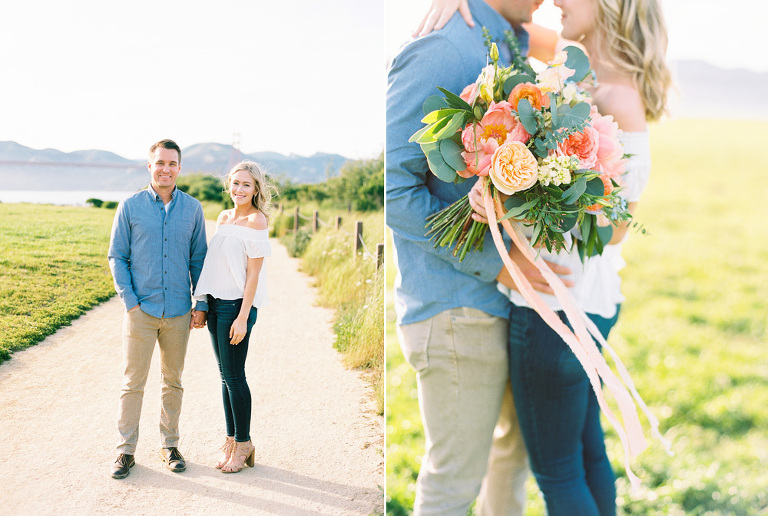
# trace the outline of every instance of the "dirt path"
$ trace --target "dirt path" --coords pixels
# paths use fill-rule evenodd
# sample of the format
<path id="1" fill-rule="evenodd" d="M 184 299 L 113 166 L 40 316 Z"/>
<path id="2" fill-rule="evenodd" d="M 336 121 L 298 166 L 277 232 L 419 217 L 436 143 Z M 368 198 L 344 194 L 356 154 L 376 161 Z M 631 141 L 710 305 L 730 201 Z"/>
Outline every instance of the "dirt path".
<path id="1" fill-rule="evenodd" d="M 207 514 L 324 515 L 333 516 L 383 513 L 383 419 L 375 413 L 368 386 L 356 372 L 345 370 L 333 348 L 332 311 L 314 306 L 314 291 L 309 277 L 298 271 L 298 260 L 287 257 L 286 249 L 273 240 L 273 256 L 267 261 L 270 304 L 261 310 L 252 337 L 246 369 L 253 398 L 252 438 L 257 451 L 256 466 L 234 475 L 224 475 L 213 467 L 224 433 L 219 377 L 207 330 L 192 331 L 185 367 L 180 449 L 189 464 L 185 473 L 175 474 L 165 470 L 159 456 L 159 356 L 156 350 L 145 394 L 135 467 L 124 481 L 109 477 L 109 466 L 115 457 L 116 415 L 121 379 L 121 331 L 123 306 L 116 296 L 34 347 L 16 354 L 0 368 L 0 514 Z"/>

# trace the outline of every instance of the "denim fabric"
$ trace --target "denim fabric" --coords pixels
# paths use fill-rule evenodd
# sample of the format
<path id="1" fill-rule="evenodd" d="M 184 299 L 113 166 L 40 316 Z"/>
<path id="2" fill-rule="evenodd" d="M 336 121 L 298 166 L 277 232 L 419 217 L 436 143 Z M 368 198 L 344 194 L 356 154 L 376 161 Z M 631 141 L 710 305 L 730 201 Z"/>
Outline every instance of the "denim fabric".
<path id="1" fill-rule="evenodd" d="M 585 372 L 570 348 L 532 309 L 513 306 L 510 315 L 510 379 L 519 421 L 528 451 L 531 469 L 544 496 L 548 514 L 552 516 L 615 515 L 615 479 L 606 453 L 598 403 Z M 618 318 L 618 312 L 611 320 L 589 314 L 605 338 Z M 561 319 L 565 321 L 564 315 L 559 311 Z"/>
<path id="2" fill-rule="evenodd" d="M 487 49 L 483 43 L 482 28 L 487 28 L 493 39 L 498 41 L 502 61 L 509 61 L 510 55 L 507 45 L 503 43 L 504 31 L 512 28 L 502 16 L 482 0 L 470 0 L 469 4 L 476 23 L 475 28 L 469 28 L 457 13 L 444 28 L 406 44 L 393 60 L 388 73 L 386 152 L 386 173 L 387 225 L 393 230 L 394 258 L 398 273 L 395 283 L 395 306 L 399 324 L 408 324 L 425 320 L 446 310 L 459 307 L 470 307 L 498 317 L 507 317 L 510 301 L 496 289 L 495 279 L 502 267 L 502 262 L 488 233 L 482 252 L 471 252 L 461 263 L 448 248 L 436 248 L 425 236 L 425 218 L 447 206 L 467 193 L 476 180 L 470 180 L 458 185 L 441 181 L 429 171 L 426 159 L 418 144 L 407 142 L 414 132 L 422 127 L 422 106 L 426 98 L 439 94 L 438 86 L 457 93 L 476 80 L 478 75 L 487 62 Z M 521 51 L 527 52 L 527 33 L 519 28 L 518 35 Z"/>
<path id="3" fill-rule="evenodd" d="M 200 275 L 207 249 L 204 218 L 201 202 L 175 188 L 167 213 L 159 196 L 147 188 L 120 203 L 116 212 L 111 235 L 108 256 L 116 290 L 128 310 L 139 304 L 143 312 L 158 318 L 172 318 L 188 313 L 192 307 L 191 293 Z M 196 310 L 207 310 L 206 302 L 196 304 Z"/>
<path id="4" fill-rule="evenodd" d="M 245 373 L 245 364 L 251 330 L 257 319 L 257 308 L 252 307 L 247 321 L 247 333 L 241 342 L 236 345 L 230 344 L 229 332 L 232 324 L 239 314 L 243 299 L 231 300 L 222 300 L 209 296 L 208 301 L 209 306 L 207 323 L 219 369 L 222 382 L 222 396 L 225 415 L 226 431 L 228 436 L 234 436 L 237 442 L 246 442 L 250 440 L 251 402 L 251 395 Z"/>

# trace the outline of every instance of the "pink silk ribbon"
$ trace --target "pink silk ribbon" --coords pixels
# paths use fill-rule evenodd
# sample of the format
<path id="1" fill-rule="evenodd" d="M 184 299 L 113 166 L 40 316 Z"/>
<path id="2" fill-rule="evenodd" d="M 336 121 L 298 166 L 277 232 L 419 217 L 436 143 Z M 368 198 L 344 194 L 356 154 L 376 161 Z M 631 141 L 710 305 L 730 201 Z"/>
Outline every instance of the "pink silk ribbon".
<path id="1" fill-rule="evenodd" d="M 501 205 L 497 198 L 495 205 L 489 188 L 484 188 L 483 200 L 493 239 L 499 253 L 518 290 L 528 303 L 542 318 L 565 341 L 584 368 L 602 410 L 617 432 L 625 452 L 624 462 L 627 476 L 634 491 L 642 481 L 631 471 L 630 460 L 647 447 L 642 427 L 633 400 L 637 402 L 649 421 L 653 435 L 663 443 L 667 452 L 671 455 L 669 443 L 662 437 L 658 429 L 659 424 L 636 390 L 628 372 L 618 357 L 557 275 L 553 273 L 544 261 L 536 258 L 536 254 L 518 224 L 502 219 L 501 224 L 525 257 L 538 268 L 558 299 L 573 330 L 567 326 L 536 292 L 516 264 L 511 260 L 498 227 L 498 217 L 502 212 Z M 623 420 L 623 426 L 607 404 L 601 385 L 601 380 L 616 401 Z M 611 370 L 592 337 L 598 341 L 610 354 L 624 383 Z"/>

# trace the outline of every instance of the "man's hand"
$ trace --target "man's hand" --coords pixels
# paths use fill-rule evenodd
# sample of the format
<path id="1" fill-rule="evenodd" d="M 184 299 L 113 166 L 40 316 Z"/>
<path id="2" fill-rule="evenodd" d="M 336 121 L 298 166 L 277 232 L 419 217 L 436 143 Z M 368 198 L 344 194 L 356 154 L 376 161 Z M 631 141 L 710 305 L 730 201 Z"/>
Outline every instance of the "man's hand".
<path id="1" fill-rule="evenodd" d="M 543 276 L 536 266 L 526 259 L 522 252 L 515 246 L 513 245 L 509 253 L 510 258 L 516 263 L 521 270 L 522 274 L 526 277 L 534 289 L 540 292 L 547 294 L 554 295 L 554 291 L 551 286 L 547 283 Z M 554 273 L 560 276 L 563 283 L 566 287 L 570 287 L 574 286 L 573 281 L 565 279 L 562 276 L 567 276 L 572 273 L 571 269 L 545 260 L 545 262 Z M 519 291 L 506 268 L 504 266 L 496 278 L 496 280 L 505 286 L 513 290 Z"/>
<path id="2" fill-rule="evenodd" d="M 193 310 L 190 325 L 190 329 L 197 328 L 201 328 L 205 327 L 207 319 L 207 311 L 197 311 Z"/>

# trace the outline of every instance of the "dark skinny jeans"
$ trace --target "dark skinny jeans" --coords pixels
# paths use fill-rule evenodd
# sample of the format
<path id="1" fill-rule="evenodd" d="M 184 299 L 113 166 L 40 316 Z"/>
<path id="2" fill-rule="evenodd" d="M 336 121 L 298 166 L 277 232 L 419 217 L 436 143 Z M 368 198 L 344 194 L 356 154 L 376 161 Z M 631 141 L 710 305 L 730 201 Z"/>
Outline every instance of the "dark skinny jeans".
<path id="1" fill-rule="evenodd" d="M 519 422 L 529 456 L 531 469 L 543 494 L 549 516 L 615 516 L 615 478 L 607 456 L 600 420 L 600 411 L 596 396 L 580 363 L 568 346 L 532 309 L 512 306 L 510 318 L 510 380 Z M 588 314 L 606 340 L 618 317 L 618 312 L 611 320 Z M 558 312 L 562 320 L 566 321 L 562 312 Z"/>
<path id="2" fill-rule="evenodd" d="M 252 306 L 247 323 L 247 333 L 241 342 L 236 345 L 230 344 L 229 332 L 232 324 L 239 314 L 243 299 L 229 300 L 223 300 L 208 296 L 209 308 L 207 322 L 222 382 L 222 395 L 225 417 L 227 436 L 233 436 L 237 442 L 246 442 L 250 440 L 250 427 L 252 402 L 250 390 L 246 380 L 245 366 L 251 330 L 257 318 L 257 309 Z"/>

